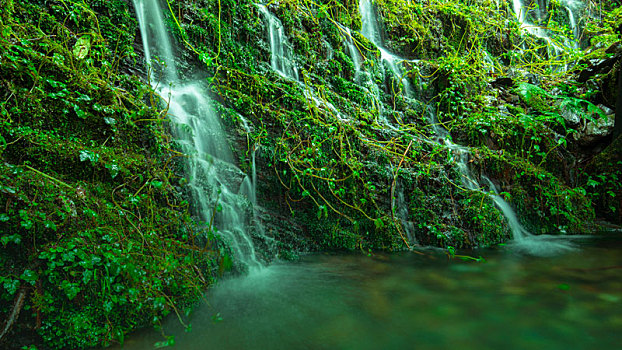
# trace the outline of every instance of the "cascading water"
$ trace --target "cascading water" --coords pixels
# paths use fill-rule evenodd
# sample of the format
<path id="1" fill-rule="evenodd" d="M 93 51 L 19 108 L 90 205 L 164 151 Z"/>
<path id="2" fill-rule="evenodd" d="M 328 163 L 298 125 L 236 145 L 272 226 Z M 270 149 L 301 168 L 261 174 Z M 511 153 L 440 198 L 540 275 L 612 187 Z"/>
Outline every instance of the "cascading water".
<path id="1" fill-rule="evenodd" d="M 571 29 L 573 33 L 574 40 L 575 46 L 580 41 L 581 37 L 581 29 L 577 21 L 577 16 L 576 14 L 580 12 L 581 4 L 580 0 L 561 0 L 561 2 L 566 9 L 568 13 L 570 29 Z"/>
<path id="2" fill-rule="evenodd" d="M 259 9 L 264 18 L 267 22 L 269 36 L 271 51 L 271 65 L 273 69 L 283 76 L 298 81 L 299 79 L 298 70 L 294 60 L 293 51 L 285 34 L 283 26 L 280 20 L 273 15 L 266 7 L 265 5 L 257 4 Z"/>
<path id="3" fill-rule="evenodd" d="M 417 243 L 417 239 L 415 233 L 415 226 L 413 222 L 409 220 L 409 215 L 408 204 L 405 199 L 404 190 L 402 186 L 398 186 L 397 193 L 392 199 L 392 209 L 394 210 L 394 214 L 401 223 L 405 234 L 409 241 L 413 243 Z"/>
<path id="4" fill-rule="evenodd" d="M 337 108 L 331 103 L 325 99 L 320 98 L 315 92 L 311 86 L 306 86 L 301 82 L 295 62 L 292 48 L 283 29 L 283 25 L 279 19 L 267 9 L 265 5 L 257 4 L 258 7 L 267 25 L 269 42 L 271 51 L 271 68 L 285 78 L 298 82 L 303 89 L 306 98 L 314 103 L 315 106 L 325 108 L 338 118 L 343 120 L 343 117 Z"/>
<path id="5" fill-rule="evenodd" d="M 530 12 L 534 15 L 530 16 L 539 23 L 544 22 L 548 15 L 548 10 L 549 0 L 537 0 L 534 4 L 534 0 L 512 0 L 512 7 L 515 15 L 522 29 L 533 35 L 546 41 L 549 47 L 554 51 L 555 55 L 559 55 L 564 50 L 561 46 L 551 38 L 549 31 L 540 25 L 532 23 L 529 19 Z M 578 25 L 577 20 L 577 14 L 580 10 L 581 4 L 580 0 L 560 0 L 559 2 L 562 7 L 566 9 L 570 28 L 573 34 L 573 39 L 571 43 L 566 43 L 563 45 L 576 47 L 581 35 L 581 30 Z"/>
<path id="6" fill-rule="evenodd" d="M 360 52 L 356 45 L 350 29 L 346 27 L 340 26 L 340 28 L 344 34 L 344 42 L 354 66 L 354 70 L 355 80 L 359 82 L 359 77 L 362 71 L 361 68 L 362 62 L 362 58 Z"/>
<path id="7" fill-rule="evenodd" d="M 469 169 L 468 164 L 471 153 L 469 148 L 453 143 L 449 137 L 449 133 L 437 122 L 435 113 L 432 108 L 428 108 L 427 113 L 435 136 L 434 140 L 437 144 L 441 144 L 451 150 L 456 166 L 461 176 L 461 182 L 468 190 L 481 192 L 489 196 L 499 209 L 506 219 L 513 236 L 513 241 L 516 249 L 530 254 L 543 255 L 550 254 L 558 251 L 570 249 L 568 244 L 549 241 L 551 236 L 540 236 L 536 239 L 521 225 L 513 209 L 499 194 L 493 183 L 486 177 L 482 175 L 482 180 L 486 182 L 491 192 L 485 190 L 478 180 Z M 382 58 L 391 57 L 392 62 L 404 61 L 382 48 L 382 36 L 378 28 L 378 23 L 373 6 L 369 0 L 360 0 L 359 5 L 362 21 L 361 34 L 378 46 L 382 54 Z M 414 237 L 409 231 L 412 227 L 407 219 L 408 213 L 402 206 L 406 206 L 403 191 L 398 190 L 397 196 L 394 200 L 395 212 L 399 217 L 407 234 Z M 514 0 L 515 8 L 520 20 L 524 20 L 519 0 Z M 395 74 L 402 77 L 399 66 L 395 65 L 396 69 Z M 406 91 L 414 94 L 414 89 L 410 88 Z M 407 80 L 404 87 L 410 86 Z"/>
<path id="8" fill-rule="evenodd" d="M 506 218 L 516 242 L 525 241 L 525 237 L 532 237 L 520 224 L 513 209 L 498 193 L 491 181 L 491 192 L 485 191 L 468 167 L 470 152 L 468 148 L 453 143 L 448 137 L 448 132 L 437 122 L 435 113 L 432 108 L 428 108 L 427 112 L 430 123 L 435 135 L 436 144 L 442 144 L 452 151 L 458 169 L 462 176 L 462 183 L 467 189 L 486 193 L 498 207 Z M 359 5 L 362 21 L 361 34 L 378 47 L 381 54 L 381 60 L 386 63 L 396 81 L 400 81 L 405 95 L 412 98 L 415 91 L 405 75 L 401 66 L 404 59 L 391 53 L 383 47 L 383 42 L 374 8 L 370 0 L 360 0 Z M 292 51 L 283 31 L 281 22 L 263 5 L 258 6 L 268 25 L 271 53 L 271 67 L 284 77 L 295 81 L 299 81 L 298 72 L 294 63 Z M 414 231 L 414 225 L 408 221 L 408 212 L 403 189 L 398 189 L 392 203 L 394 213 L 401 222 L 405 233 L 412 242 L 416 242 Z M 363 74 L 361 59 L 349 29 L 341 28 L 345 37 L 344 42 L 354 63 L 355 77 Z M 318 99 L 312 90 L 305 89 L 305 95 L 314 101 L 317 106 L 323 105 L 339 116 L 338 110 L 333 106 L 325 101 Z M 356 79 L 359 84 L 365 84 L 362 80 Z M 519 20 L 524 17 L 521 14 Z M 516 5 L 518 0 L 514 0 Z M 522 13 L 518 10 L 518 14 Z"/>
<path id="9" fill-rule="evenodd" d="M 339 28 L 341 29 L 344 39 L 344 44 L 353 63 L 354 69 L 354 79 L 356 83 L 368 92 L 369 96 L 370 96 L 372 105 L 380 112 L 381 111 L 380 96 L 380 92 L 377 85 L 374 82 L 370 73 L 362 69 L 363 57 L 357 45 L 350 29 L 350 28 L 340 25 Z"/>
<path id="10" fill-rule="evenodd" d="M 250 204 L 256 204 L 255 175 L 251 186 L 243 185 L 250 181 L 234 164 L 232 154 L 218 117 L 212 108 L 206 92 L 199 81 L 182 84 L 176 67 L 172 44 L 165 25 L 161 8 L 158 0 L 133 0 L 140 28 L 147 64 L 151 67 L 153 55 L 158 57 L 165 67 L 152 80 L 153 87 L 159 90 L 161 95 L 169 97 L 168 113 L 174 126 L 174 133 L 182 151 L 186 155 L 185 171 L 196 214 L 202 221 L 216 229 L 233 251 L 234 259 L 249 268 L 257 268 L 261 266 L 250 233 L 250 218 L 246 217 L 245 209 Z"/>
<path id="11" fill-rule="evenodd" d="M 362 25 L 361 30 L 361 34 L 365 37 L 377 47 L 381 54 L 381 60 L 385 63 L 392 73 L 395 79 L 402 84 L 404 94 L 407 96 L 412 96 L 413 92 L 411 85 L 405 75 L 401 64 L 404 60 L 404 59 L 388 51 L 384 46 L 382 34 L 379 28 L 378 22 L 375 10 L 370 0 L 359 0 L 359 8 L 361 16 Z"/>

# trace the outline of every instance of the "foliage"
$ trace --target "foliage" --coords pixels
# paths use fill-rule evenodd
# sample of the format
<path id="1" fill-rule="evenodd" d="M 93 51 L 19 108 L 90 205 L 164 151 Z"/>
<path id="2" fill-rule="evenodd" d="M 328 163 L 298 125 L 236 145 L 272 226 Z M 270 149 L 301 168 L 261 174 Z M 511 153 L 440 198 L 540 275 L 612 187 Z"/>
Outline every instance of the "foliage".
<path id="1" fill-rule="evenodd" d="M 15 296 L 25 290 L 28 297 L 15 330 L 35 329 L 41 339 L 31 339 L 52 348 L 84 348 L 123 342 L 125 334 L 141 326 L 159 323 L 163 316 L 173 311 L 179 313 L 202 295 L 223 254 L 210 243 L 196 246 L 198 236 L 207 231 L 191 220 L 187 204 L 179 190 L 174 151 L 170 147 L 164 112 L 147 106 L 143 101 L 148 97 L 152 99 L 151 89 L 130 75 L 119 73 L 120 69 L 137 57 L 132 46 L 136 25 L 124 1 L 28 1 L 3 2 L 0 47 L 0 99 L 0 205 L 4 209 L 0 217 L 0 242 L 3 248 L 0 254 L 0 314 L 7 315 L 13 307 L 23 307 L 14 303 Z"/>
<path id="2" fill-rule="evenodd" d="M 288 0 L 268 7 L 282 22 L 296 54 L 296 62 L 302 74 L 301 84 L 284 79 L 269 68 L 270 50 L 265 24 L 254 6 L 245 2 L 233 10 L 227 2 L 206 1 L 192 8 L 179 1 L 175 13 L 183 13 L 182 33 L 197 33 L 206 28 L 222 33 L 217 40 L 202 40 L 197 47 L 212 58 L 207 65 L 213 72 L 213 86 L 223 105 L 252 122 L 251 143 L 260 144 L 266 164 L 274 169 L 273 181 L 285 187 L 284 199 L 291 213 L 300 219 L 313 237 L 324 247 L 354 249 L 405 249 L 413 242 L 405 236 L 403 219 L 396 218 L 395 189 L 401 185 L 410 205 L 407 221 L 417 223 L 416 239 L 425 244 L 468 246 L 491 244 L 508 238 L 508 230 L 499 230 L 503 219 L 490 201 L 459 186 L 461 175 L 449 169 L 455 167 L 450 150 L 423 141 L 432 135 L 425 105 L 436 102 L 440 123 L 456 140 L 476 148 L 471 164 L 493 174 L 506 183 L 517 173 L 529 174 L 508 198 L 531 223 L 543 218 L 543 227 L 529 226 L 537 232 L 570 228 L 578 230 L 594 216 L 589 203 L 578 184 L 565 181 L 571 169 L 565 162 L 576 130 L 564 120 L 564 111 L 572 110 L 588 123 L 602 117 L 602 110 L 589 100 L 591 95 L 565 89 L 562 82 L 570 80 L 569 74 L 557 68 L 580 60 L 582 53 L 569 48 L 568 55 L 555 55 L 537 38 L 521 30 L 509 8 L 490 14 L 491 1 L 375 1 L 389 47 L 404 56 L 426 59 L 410 65 L 407 75 L 413 85 L 422 86 L 418 92 L 435 98 L 408 99 L 384 66 L 374 45 L 354 31 L 361 25 L 356 1 L 329 1 L 315 2 Z M 346 43 L 348 38 L 343 26 L 351 26 L 353 40 L 363 60 L 362 68 L 376 87 L 363 86 Z M 552 8 L 548 29 L 559 43 L 569 42 L 570 30 L 561 23 L 567 20 Z M 511 71 L 517 72 L 515 89 L 490 89 L 489 83 Z M 217 23 L 200 15 L 205 12 L 231 14 L 226 22 Z M 543 207 L 535 212 L 521 205 L 523 200 Z M 563 194 L 567 198 L 563 204 L 552 201 Z M 439 219 L 440 212 L 452 212 L 448 219 Z M 538 76 L 538 82 L 529 81 L 530 74 Z M 562 94 L 549 92 L 556 88 L 563 89 Z M 316 225 L 316 220 L 326 221 L 325 225 Z M 489 103 L 500 98 L 501 104 Z"/>
<path id="3" fill-rule="evenodd" d="M 179 59 L 191 67 L 184 78 L 206 76 L 224 122 L 232 132 L 238 159 L 248 167 L 251 149 L 259 149 L 260 181 L 273 191 L 261 194 L 264 205 L 284 209 L 319 248 L 363 251 L 408 249 L 417 244 L 459 248 L 493 245 L 511 238 L 504 218 L 483 187 L 469 189 L 459 168 L 465 161 L 475 179 L 493 178 L 503 197 L 516 208 L 523 223 L 532 233 L 588 232 L 597 214 L 619 220 L 620 194 L 617 147 L 583 165 L 593 151 L 578 142 L 585 127 L 603 118 L 614 72 L 594 76 L 586 82 L 577 78 L 593 59 L 606 59 L 620 21 L 620 8 L 611 7 L 601 21 L 584 18 L 584 39 L 574 47 L 566 13 L 553 1 L 543 22 L 549 41 L 520 27 L 508 3 L 488 0 L 374 0 L 387 49 L 402 56 L 403 76 L 395 76 L 378 48 L 359 33 L 358 0 L 286 0 L 268 3 L 266 8 L 280 20 L 294 53 L 301 80 L 286 79 L 271 69 L 266 22 L 253 1 L 211 0 L 190 1 L 166 0 L 168 26 L 183 47 Z M 118 72 L 140 62 L 133 48 L 136 26 L 125 1 L 19 0 L 2 2 L 0 38 L 0 97 L 4 102 L 0 107 L 0 205 L 8 209 L 0 217 L 2 253 L 0 313 L 7 313 L 20 290 L 29 290 L 27 323 L 36 327 L 48 346 L 86 347 L 121 339 L 128 330 L 153 321 L 197 298 L 213 270 L 230 259 L 209 234 L 209 225 L 192 222 L 182 192 L 183 183 L 175 160 L 181 155 L 171 148 L 165 111 L 149 107 L 159 99 L 137 78 Z M 439 142 L 438 129 L 448 130 L 442 137 L 471 150 L 466 162 L 449 143 Z M 286 256 L 297 247 L 280 242 Z"/>

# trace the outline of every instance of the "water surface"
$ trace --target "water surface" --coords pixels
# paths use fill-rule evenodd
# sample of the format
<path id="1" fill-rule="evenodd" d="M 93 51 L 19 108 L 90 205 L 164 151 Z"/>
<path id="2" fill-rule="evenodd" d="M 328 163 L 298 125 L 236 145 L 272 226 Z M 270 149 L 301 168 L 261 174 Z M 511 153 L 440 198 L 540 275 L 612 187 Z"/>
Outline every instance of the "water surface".
<path id="1" fill-rule="evenodd" d="M 191 315 L 192 332 L 184 332 L 178 321 L 171 319 L 165 327 L 166 332 L 175 336 L 175 349 L 413 349 L 618 349 L 622 347 L 622 240 L 618 238 L 576 239 L 575 249 L 563 251 L 553 256 L 537 257 L 519 254 L 509 246 L 492 249 L 457 253 L 486 258 L 484 262 L 448 258 L 442 250 L 422 250 L 423 255 L 408 253 L 388 255 L 312 255 L 303 257 L 299 262 L 277 263 L 246 276 L 222 281 L 209 293 L 208 302 Z M 161 334 L 148 331 L 129 338 L 123 349 L 151 349 L 162 338 Z M 222 321 L 213 320 L 218 313 Z"/>

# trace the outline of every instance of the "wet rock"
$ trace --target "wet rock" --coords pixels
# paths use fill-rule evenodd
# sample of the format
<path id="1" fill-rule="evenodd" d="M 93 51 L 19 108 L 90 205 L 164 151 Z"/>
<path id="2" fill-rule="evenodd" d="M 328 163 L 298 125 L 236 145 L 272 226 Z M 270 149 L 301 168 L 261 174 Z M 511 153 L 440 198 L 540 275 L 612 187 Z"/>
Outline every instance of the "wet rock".
<path id="1" fill-rule="evenodd" d="M 607 53 L 610 54 L 614 53 L 613 54 L 620 52 L 622 52 L 622 43 L 621 41 L 617 41 L 619 42 L 614 43 L 604 51 Z"/>
<path id="2" fill-rule="evenodd" d="M 574 134 L 575 140 L 581 145 L 590 145 L 602 140 L 606 137 L 611 135 L 614 129 L 615 117 L 613 114 L 609 114 L 604 118 L 600 118 L 595 121 L 591 121 L 587 122 L 586 127 L 578 132 L 580 133 Z"/>
<path id="3" fill-rule="evenodd" d="M 578 126 L 581 120 L 582 111 L 578 110 L 575 108 L 571 108 L 567 105 L 558 103 L 555 104 L 560 108 L 561 115 L 564 119 L 566 123 L 566 126 L 573 127 Z"/>
<path id="4" fill-rule="evenodd" d="M 613 56 L 609 58 L 605 59 L 593 59 L 587 62 L 582 62 L 588 64 L 588 67 L 579 73 L 578 82 L 584 83 L 595 75 L 598 74 L 607 74 L 612 69 L 614 65 L 622 56 L 622 51 L 617 50 Z"/>
<path id="5" fill-rule="evenodd" d="M 602 104 L 600 104 L 596 107 L 598 107 L 603 111 L 605 115 L 612 115 L 616 112 L 614 110 Z"/>
<path id="6" fill-rule="evenodd" d="M 515 105 L 519 103 L 520 103 L 520 99 L 517 95 L 513 94 L 512 94 L 508 96 L 507 101 L 511 104 Z"/>
<path id="7" fill-rule="evenodd" d="M 218 176 L 231 191 L 236 192 L 240 187 L 242 182 L 247 175 L 243 172 L 236 166 L 227 162 L 221 161 L 217 159 L 213 159 L 212 162 L 214 162 L 214 170 Z"/>
<path id="8" fill-rule="evenodd" d="M 510 87 L 514 85 L 514 81 L 512 78 L 506 77 L 502 77 L 496 79 L 490 83 L 493 87 L 497 88 L 504 87 Z"/>

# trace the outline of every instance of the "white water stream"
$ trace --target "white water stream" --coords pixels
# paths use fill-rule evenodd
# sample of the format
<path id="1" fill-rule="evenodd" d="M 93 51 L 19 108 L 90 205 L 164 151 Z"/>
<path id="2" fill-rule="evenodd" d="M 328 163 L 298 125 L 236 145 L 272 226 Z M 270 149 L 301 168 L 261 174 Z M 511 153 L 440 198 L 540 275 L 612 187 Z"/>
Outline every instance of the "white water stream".
<path id="1" fill-rule="evenodd" d="M 286 36 L 281 21 L 268 10 L 265 5 L 257 4 L 258 7 L 264 19 L 267 23 L 271 52 L 271 65 L 273 69 L 283 76 L 298 81 L 299 77 L 298 70 L 294 60 L 293 49 Z"/>
<path id="2" fill-rule="evenodd" d="M 542 23 L 547 19 L 549 0 L 538 0 L 534 2 L 533 0 L 512 0 L 512 7 L 515 15 L 522 29 L 529 33 L 546 41 L 551 49 L 553 50 L 555 55 L 561 54 L 564 50 L 558 42 L 554 41 L 550 34 L 550 31 L 544 27 Z M 577 19 L 577 14 L 581 12 L 582 2 L 579 0 L 559 0 L 559 4 L 568 12 L 569 27 L 573 34 L 573 40 L 569 43 L 564 43 L 566 46 L 577 47 L 581 36 L 581 29 L 578 24 Z M 529 13 L 533 14 L 532 18 L 541 24 L 535 24 L 529 20 Z"/>
<path id="3" fill-rule="evenodd" d="M 448 137 L 448 132 L 438 122 L 433 109 L 428 109 L 428 119 L 436 137 L 434 138 L 438 144 L 441 144 L 451 150 L 457 168 L 461 176 L 461 181 L 464 187 L 469 190 L 482 192 L 489 196 L 505 217 L 513 236 L 513 243 L 517 250 L 530 254 L 541 255 L 551 254 L 558 251 L 570 249 L 570 245 L 560 242 L 551 236 L 532 236 L 520 223 L 515 212 L 509 203 L 500 196 L 496 187 L 487 177 L 482 176 L 481 180 L 485 181 L 485 186 L 473 175 L 468 166 L 468 162 L 471 155 L 469 148 L 455 144 Z M 359 5 L 362 21 L 361 34 L 377 46 L 381 53 L 381 59 L 386 62 L 395 76 L 402 80 L 405 92 L 412 96 L 415 92 L 410 83 L 404 75 L 401 64 L 404 60 L 396 55 L 392 54 L 383 47 L 382 35 L 379 29 L 378 20 L 374 7 L 370 0 L 359 0 Z M 412 236 L 415 236 L 407 231 L 412 227 L 407 218 L 407 211 L 399 207 L 396 210 L 406 231 Z M 514 0 L 514 7 L 521 25 L 527 23 L 519 0 Z M 403 192 L 398 192 L 394 205 L 406 205 Z M 354 48 L 349 48 L 350 53 L 355 52 Z M 354 45 L 346 40 L 346 45 Z"/>
<path id="4" fill-rule="evenodd" d="M 339 119 L 344 120 L 343 116 L 337 108 L 325 98 L 321 98 L 314 90 L 312 86 L 305 85 L 304 81 L 301 81 L 295 61 L 292 47 L 283 29 L 282 22 L 262 4 L 256 4 L 267 25 L 271 54 L 270 60 L 271 64 L 271 68 L 285 78 L 297 82 L 301 87 L 307 100 L 312 102 L 317 108 L 323 108 Z M 332 48 L 328 48 L 328 54 L 331 55 Z"/>
<path id="5" fill-rule="evenodd" d="M 387 50 L 384 45 L 382 32 L 380 31 L 378 21 L 375 10 L 370 0 L 359 0 L 359 7 L 362 23 L 361 34 L 376 46 L 380 52 L 381 56 L 381 61 L 385 63 L 392 73 L 396 81 L 401 82 L 404 95 L 411 97 L 413 94 L 413 89 L 405 74 L 402 64 L 405 60 Z M 396 86 L 393 90 L 397 90 Z"/>
<path id="6" fill-rule="evenodd" d="M 201 81 L 181 81 L 176 67 L 172 44 L 164 22 L 162 10 L 158 0 L 133 0 L 140 28 L 147 64 L 153 68 L 151 81 L 154 87 L 162 97 L 168 100 L 168 113 L 174 127 L 173 132 L 182 151 L 185 155 L 185 173 L 192 198 L 192 205 L 201 221 L 213 227 L 221 235 L 233 252 L 234 260 L 251 269 L 261 267 L 250 233 L 253 219 L 246 214 L 250 205 L 256 205 L 256 176 L 253 168 L 251 179 L 234 165 L 233 156 L 218 116 L 214 111 L 205 89 Z M 156 55 L 164 68 L 159 70 L 152 62 Z"/>

